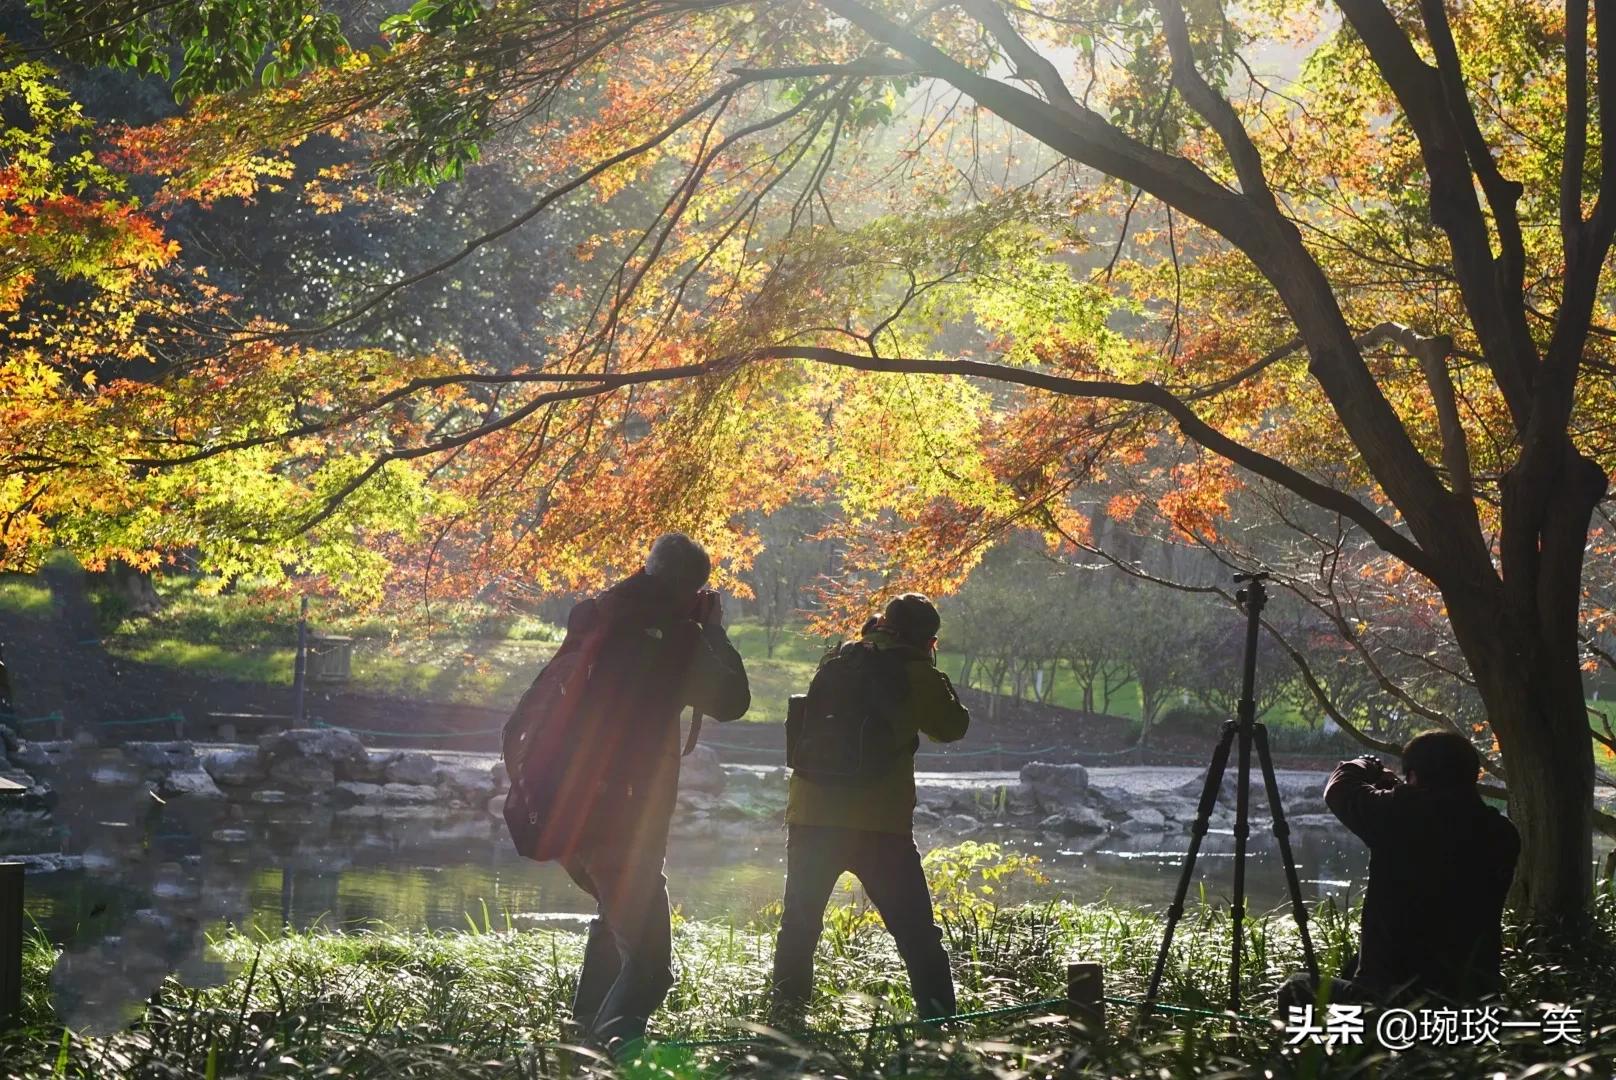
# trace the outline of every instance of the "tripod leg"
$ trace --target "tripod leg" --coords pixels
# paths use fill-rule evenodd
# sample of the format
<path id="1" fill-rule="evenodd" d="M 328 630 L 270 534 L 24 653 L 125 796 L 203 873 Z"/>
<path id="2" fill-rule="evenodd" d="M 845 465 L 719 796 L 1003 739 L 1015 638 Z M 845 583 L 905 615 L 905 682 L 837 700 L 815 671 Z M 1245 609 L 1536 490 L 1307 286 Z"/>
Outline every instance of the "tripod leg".
<path id="1" fill-rule="evenodd" d="M 1172 904 L 1169 908 L 1162 939 L 1141 1009 L 1142 1016 L 1157 999 L 1166 961 L 1177 925 L 1184 911 L 1184 904 L 1193 876 L 1195 862 L 1203 839 L 1209 829 L 1209 820 L 1215 806 L 1236 729 L 1235 721 L 1226 721 L 1222 728 L 1221 735 L 1210 762 L 1186 854 Z"/>
<path id="2" fill-rule="evenodd" d="M 1229 996 L 1229 1011 L 1238 1013 L 1240 1001 L 1240 975 L 1242 958 L 1245 908 L 1245 865 L 1249 832 L 1249 788 L 1252 736 L 1252 723 L 1249 715 L 1244 715 L 1239 723 L 1238 742 L 1234 864 L 1232 915 L 1232 943 Z M 1247 713 L 1247 702 L 1241 701 L 1241 712 Z"/>
<path id="3" fill-rule="evenodd" d="M 1254 738 L 1272 816 L 1272 828 L 1279 847 L 1294 917 L 1301 939 L 1307 970 L 1316 982 L 1319 976 L 1318 966 L 1310 934 L 1307 910 L 1302 897 L 1298 875 L 1289 837 L 1290 830 L 1284 816 L 1282 802 L 1275 775 L 1265 725 L 1257 724 L 1254 728 Z"/>

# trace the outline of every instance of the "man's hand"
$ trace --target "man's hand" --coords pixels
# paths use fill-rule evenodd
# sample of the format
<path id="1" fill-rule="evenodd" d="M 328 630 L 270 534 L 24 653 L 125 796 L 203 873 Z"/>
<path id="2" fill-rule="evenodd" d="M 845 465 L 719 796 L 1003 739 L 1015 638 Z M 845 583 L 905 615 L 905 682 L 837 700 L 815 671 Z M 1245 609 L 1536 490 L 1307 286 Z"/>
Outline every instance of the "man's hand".
<path id="1" fill-rule="evenodd" d="M 704 626 L 722 625 L 722 597 L 716 590 L 703 589 L 698 592 L 692 616 L 695 621 Z"/>
<path id="2" fill-rule="evenodd" d="M 1361 755 L 1342 764 L 1354 766 L 1368 774 L 1367 779 L 1372 786 L 1378 789 L 1388 789 L 1396 787 L 1400 782 L 1396 774 L 1385 766 L 1378 757 L 1371 755 Z"/>

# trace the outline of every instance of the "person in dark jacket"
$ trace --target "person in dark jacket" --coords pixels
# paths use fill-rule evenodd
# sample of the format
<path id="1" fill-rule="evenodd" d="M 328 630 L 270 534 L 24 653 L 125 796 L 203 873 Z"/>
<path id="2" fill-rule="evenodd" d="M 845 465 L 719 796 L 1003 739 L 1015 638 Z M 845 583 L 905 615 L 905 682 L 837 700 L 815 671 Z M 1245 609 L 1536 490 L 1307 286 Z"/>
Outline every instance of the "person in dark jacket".
<path id="1" fill-rule="evenodd" d="M 878 619 L 866 624 L 862 640 L 899 658 L 905 684 L 893 719 L 894 761 L 885 774 L 858 786 L 827 785 L 793 774 L 789 786 L 787 880 L 773 973 L 775 1018 L 785 1021 L 812 998 L 813 953 L 822 929 L 824 912 L 838 877 L 846 870 L 857 877 L 891 933 L 908 971 L 918 1014 L 929 1019 L 954 1013 L 955 991 L 911 826 L 916 799 L 914 757 L 919 732 L 944 743 L 965 735 L 970 719 L 945 673 L 936 669 L 934 648 L 941 618 L 927 597 L 912 592 L 892 600 Z"/>
<path id="2" fill-rule="evenodd" d="M 568 765 L 569 771 L 587 773 L 593 793 L 579 840 L 560 862 L 575 883 L 597 901 L 598 914 L 591 924 L 573 1006 L 573 1019 L 581 1036 L 613 1049 L 643 1037 L 648 1019 L 672 988 L 670 907 L 663 868 L 670 819 L 675 805 L 680 763 L 680 715 L 685 706 L 721 721 L 737 720 L 750 706 L 750 690 L 743 662 L 724 632 L 719 594 L 703 588 L 711 570 L 708 554 L 690 538 L 673 532 L 657 539 L 641 571 L 571 609 L 563 649 L 584 648 L 594 651 L 586 707 L 589 746 L 580 746 Z"/>
<path id="3" fill-rule="evenodd" d="M 1500 988 L 1501 919 L 1520 849 L 1519 833 L 1506 818 L 1483 802 L 1476 787 L 1481 761 L 1469 739 L 1449 731 L 1428 731 L 1413 738 L 1402 751 L 1403 780 L 1370 756 L 1339 763 L 1325 786 L 1325 801 L 1335 816 L 1370 847 L 1369 879 L 1362 908 L 1361 943 L 1355 971 L 1333 981 L 1332 1001 L 1390 1001 L 1432 996 L 1455 1002 L 1474 1001 Z M 1280 990 L 1281 1009 L 1313 1002 L 1317 989 L 1306 975 L 1297 975 Z"/>

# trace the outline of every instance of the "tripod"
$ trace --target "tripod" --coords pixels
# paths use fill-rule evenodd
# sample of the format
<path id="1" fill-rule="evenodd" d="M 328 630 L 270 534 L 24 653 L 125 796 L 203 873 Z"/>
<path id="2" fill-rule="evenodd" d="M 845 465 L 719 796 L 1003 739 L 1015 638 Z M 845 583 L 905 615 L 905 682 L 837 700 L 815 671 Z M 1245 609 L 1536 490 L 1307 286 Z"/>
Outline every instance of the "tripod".
<path id="1" fill-rule="evenodd" d="M 1260 614 L 1268 599 L 1263 584 L 1268 572 L 1235 575 L 1235 583 L 1245 583 L 1235 596 L 1243 606 L 1247 619 L 1241 693 L 1236 719 L 1225 721 L 1207 773 L 1189 845 L 1141 1012 L 1147 1012 L 1157 999 L 1165 964 L 1193 875 L 1195 862 L 1219 793 L 1231 749 L 1238 736 L 1238 745 L 1232 921 L 1233 937 L 1230 970 L 1229 1011 L 1238 1013 L 1245 909 L 1245 862 L 1249 823 L 1249 784 L 1252 747 L 1256 748 L 1272 817 L 1272 828 L 1281 853 L 1294 917 L 1300 933 L 1307 970 L 1316 980 L 1318 969 L 1276 779 L 1265 726 L 1255 721 L 1254 689 Z"/>

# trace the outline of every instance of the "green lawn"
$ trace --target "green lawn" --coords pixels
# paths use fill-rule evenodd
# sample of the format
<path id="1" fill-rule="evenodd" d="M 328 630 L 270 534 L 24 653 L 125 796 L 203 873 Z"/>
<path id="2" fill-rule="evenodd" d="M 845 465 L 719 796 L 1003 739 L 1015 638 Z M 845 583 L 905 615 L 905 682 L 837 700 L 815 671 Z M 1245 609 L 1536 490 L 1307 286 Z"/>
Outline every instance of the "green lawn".
<path id="1" fill-rule="evenodd" d="M 49 615 L 52 609 L 52 599 L 50 589 L 36 578 L 19 575 L 2 575 L 0 579 L 0 612 L 30 618 L 41 618 Z"/>

